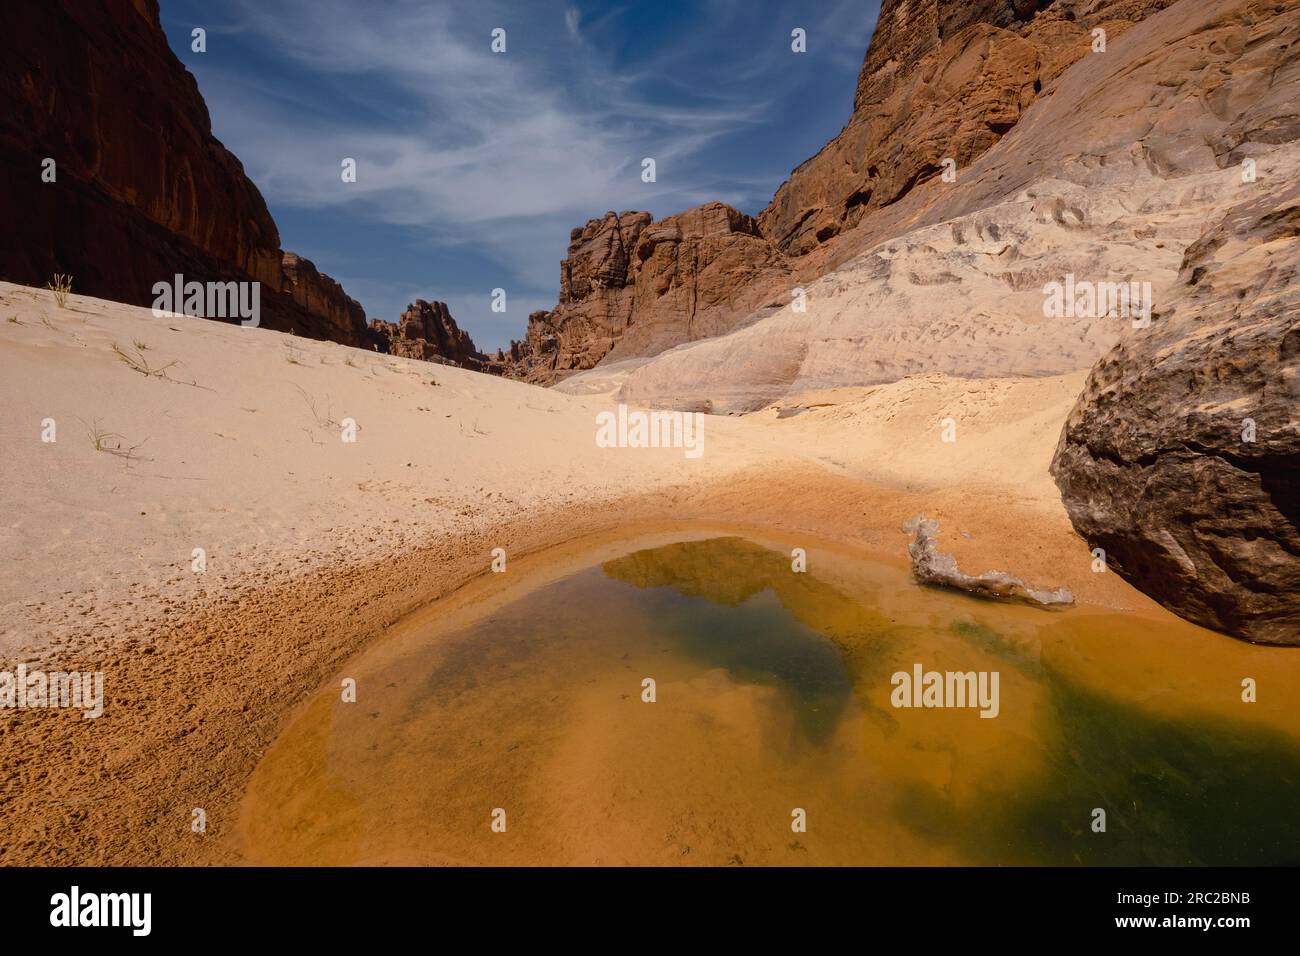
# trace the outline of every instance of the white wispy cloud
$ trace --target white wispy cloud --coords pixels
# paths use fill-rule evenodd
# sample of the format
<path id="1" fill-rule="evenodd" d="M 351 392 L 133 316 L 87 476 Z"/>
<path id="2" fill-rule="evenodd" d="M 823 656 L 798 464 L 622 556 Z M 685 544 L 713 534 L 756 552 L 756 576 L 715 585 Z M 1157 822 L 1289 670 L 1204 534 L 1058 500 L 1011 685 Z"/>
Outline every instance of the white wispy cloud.
<path id="1" fill-rule="evenodd" d="M 634 69 L 608 53 L 620 29 L 621 7 L 603 7 L 586 19 L 572 2 L 525 4 L 486 0 L 446 3 L 404 0 L 362 5 L 350 0 L 233 0 L 222 22 L 284 65 L 280 70 L 205 58 L 203 87 L 221 135 L 275 209 L 290 206 L 425 230 L 435 246 L 473 246 L 531 294 L 554 289 L 569 229 L 611 209 L 648 209 L 662 216 L 711 199 L 761 206 L 773 187 L 710 168 L 700 158 L 718 138 L 765 122 L 769 104 L 753 91 L 750 75 L 783 68 L 777 43 L 769 54 L 731 51 L 740 68 L 719 67 L 719 82 L 687 89 L 683 65 L 710 64 L 727 35 L 741 30 L 749 16 L 744 3 L 714 0 L 701 15 L 701 28 L 638 58 Z M 819 10 L 819 41 L 849 45 L 847 24 L 861 3 L 840 0 Z M 492 53 L 490 32 L 498 26 L 507 30 L 507 53 Z M 656 160 L 658 182 L 641 182 L 641 160 L 648 155 Z M 343 183 L 340 164 L 345 157 L 357 160 L 357 182 Z M 789 30 L 777 22 L 774 38 Z"/>
<path id="2" fill-rule="evenodd" d="M 581 13 L 576 7 L 570 6 L 564 11 L 565 26 L 570 36 L 575 40 L 581 40 L 580 28 L 581 22 Z"/>

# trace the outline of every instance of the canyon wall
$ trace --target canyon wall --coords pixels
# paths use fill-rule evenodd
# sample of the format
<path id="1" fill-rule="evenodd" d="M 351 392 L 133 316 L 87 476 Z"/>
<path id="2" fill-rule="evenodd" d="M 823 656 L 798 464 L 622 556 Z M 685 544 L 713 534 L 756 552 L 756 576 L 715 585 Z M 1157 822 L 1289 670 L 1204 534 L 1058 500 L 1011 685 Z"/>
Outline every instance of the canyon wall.
<path id="1" fill-rule="evenodd" d="M 558 307 L 531 315 L 524 340 L 512 344 L 507 374 L 550 385 L 601 363 L 655 355 L 675 346 L 729 332 L 766 307 L 788 304 L 793 288 L 816 279 L 859 252 L 901 216 L 879 216 L 942 171 L 945 157 L 964 170 L 1012 129 L 1048 85 L 1092 49 L 1092 29 L 1103 29 L 1109 43 L 1173 0 L 885 0 L 857 82 L 853 111 L 843 132 L 793 172 L 755 219 L 716 202 L 656 222 L 645 212 L 610 213 L 574 231 L 562 271 Z"/>
<path id="2" fill-rule="evenodd" d="M 755 219 L 715 201 L 656 222 L 648 212 L 609 213 L 572 231 L 566 259 L 562 262 L 559 303 L 554 310 L 532 313 L 524 340 L 511 343 L 510 375 L 548 385 L 574 372 L 591 368 L 604 358 L 654 354 L 681 343 L 726 333 L 753 310 L 788 295 L 790 269 L 782 257 L 762 235 Z"/>
<path id="3" fill-rule="evenodd" d="M 309 261 L 281 250 L 278 231 L 263 199 L 237 159 L 212 134 L 210 117 L 195 80 L 171 50 L 161 26 L 157 0 L 19 0 L 7 10 L 0 36 L 0 173 L 7 185 L 0 193 L 0 278 L 43 287 L 56 272 L 73 276 L 73 291 L 137 305 L 151 305 L 153 284 L 183 273 L 186 280 L 261 282 L 261 325 L 352 345 L 369 344 L 362 307 Z M 54 182 L 41 180 L 46 158 L 56 162 Z"/>

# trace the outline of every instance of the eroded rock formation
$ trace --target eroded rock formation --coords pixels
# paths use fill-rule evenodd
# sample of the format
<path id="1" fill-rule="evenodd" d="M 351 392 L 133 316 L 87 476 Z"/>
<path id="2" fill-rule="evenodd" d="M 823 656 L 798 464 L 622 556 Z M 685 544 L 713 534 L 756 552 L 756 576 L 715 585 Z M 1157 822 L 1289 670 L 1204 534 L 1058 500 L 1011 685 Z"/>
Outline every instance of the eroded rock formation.
<path id="1" fill-rule="evenodd" d="M 723 203 L 713 202 L 655 222 L 648 212 L 610 212 L 574 231 L 561 270 L 560 302 L 553 311 L 532 313 L 524 341 L 512 343 L 512 372 L 528 380 L 548 384 L 609 357 L 656 354 L 677 344 L 724 333 L 755 309 L 789 294 L 789 270 L 783 258 L 763 237 L 755 220 Z"/>
<path id="2" fill-rule="evenodd" d="M 548 385 L 601 363 L 655 355 L 671 347 L 728 332 L 764 306 L 788 303 L 791 288 L 818 277 L 862 249 L 858 228 L 939 174 L 947 157 L 962 171 L 1015 127 L 1031 104 L 1071 65 L 1092 51 L 1092 29 L 1105 29 L 1108 44 L 1174 0 L 885 0 L 858 81 L 852 115 L 843 132 L 793 172 L 756 220 L 716 202 L 652 224 L 648 213 L 610 213 L 575 231 L 562 271 L 560 302 L 555 310 L 531 314 L 525 340 L 513 344 L 510 374 Z M 790 372 L 789 360 L 780 357 L 769 373 L 778 378 Z M 853 237 L 842 249 L 836 240 Z"/>
<path id="3" fill-rule="evenodd" d="M 496 371 L 503 359 L 499 352 L 493 360 L 479 352 L 468 333 L 459 328 L 445 303 L 439 301 L 429 302 L 418 298 L 413 304 L 409 304 L 397 323 L 375 320 L 370 321 L 371 342 L 381 351 L 404 357 L 428 361 L 445 361 L 478 371 Z"/>
<path id="4" fill-rule="evenodd" d="M 857 85 L 853 113 L 845 129 L 819 152 L 796 169 L 758 218 L 763 233 L 786 254 L 800 256 L 857 225 L 868 212 L 891 205 L 921 182 L 939 175 L 945 157 L 964 169 L 1012 128 L 1046 85 L 1092 49 L 1091 29 L 1101 27 L 1111 42 L 1133 24 L 1168 5 L 1174 0 L 1121 0 L 1086 3 L 1069 0 L 884 0 Z"/>
<path id="5" fill-rule="evenodd" d="M 1090 545 L 1104 549 L 1109 567 L 1171 609 L 1200 624 L 1259 642 L 1300 645 L 1300 328 L 1300 185 L 1273 187 L 1255 183 L 1252 194 L 1186 250 L 1175 290 L 1151 326 L 1120 343 L 1095 366 L 1063 431 L 1052 469 L 1074 526 Z"/>
<path id="6" fill-rule="evenodd" d="M 1093 282 L 1148 282 L 1155 308 L 1176 283 L 1184 249 L 1241 198 L 1243 162 L 1257 163 L 1259 184 L 1294 182 L 1300 173 L 1300 127 L 1294 106 L 1300 82 L 1300 1 L 1214 0 L 1203 4 L 1181 3 L 1155 14 L 1110 42 L 1105 54 L 1088 55 L 1056 78 L 1010 131 L 949 184 L 933 179 L 863 220 L 853 232 L 825 244 L 859 251 L 819 278 L 800 277 L 807 294 L 806 312 L 782 309 L 749 317 L 723 336 L 681 346 L 651 358 L 612 363 L 565 380 L 564 391 L 616 391 L 628 403 L 740 413 L 821 389 L 891 382 L 910 374 L 936 372 L 967 378 L 1060 374 L 1090 367 L 1117 343 L 1128 321 L 1092 313 L 1045 315 L 1044 285 L 1072 275 Z M 798 269 L 823 253 L 788 259 Z"/>
<path id="7" fill-rule="evenodd" d="M 160 22 L 157 0 L 90 4 L 68 0 L 20 0 L 21 10 L 8 10 L 0 42 L 0 171 L 6 186 L 0 193 L 0 277 L 41 287 L 56 273 L 73 275 L 73 291 L 139 305 L 152 304 L 154 283 L 182 274 L 188 280 L 261 282 L 261 325 L 360 346 L 367 338 L 362 308 L 308 261 L 281 250 L 278 231 L 263 199 L 237 159 L 212 135 L 209 113 L 195 81 L 169 47 Z M 41 180 L 46 159 L 54 160 L 55 181 Z"/>

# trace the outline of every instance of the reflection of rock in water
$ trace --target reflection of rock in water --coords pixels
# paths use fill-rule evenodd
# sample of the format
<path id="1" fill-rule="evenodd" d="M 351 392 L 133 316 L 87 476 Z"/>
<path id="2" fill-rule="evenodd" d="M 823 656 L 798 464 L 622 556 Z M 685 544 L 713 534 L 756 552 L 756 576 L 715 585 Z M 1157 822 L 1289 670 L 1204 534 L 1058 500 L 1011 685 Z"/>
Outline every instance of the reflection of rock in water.
<path id="1" fill-rule="evenodd" d="M 642 589 L 669 589 L 654 609 L 663 629 L 681 653 L 715 667 L 725 668 L 734 678 L 752 683 L 773 684 L 788 694 L 806 734 L 816 743 L 828 741 L 853 691 L 854 686 L 840 649 L 805 616 L 795 609 L 821 606 L 853 608 L 864 619 L 867 615 L 852 600 L 807 574 L 792 574 L 787 558 L 740 538 L 719 538 L 640 551 L 606 563 L 602 568 L 609 577 Z"/>
<path id="2" fill-rule="evenodd" d="M 702 597 L 733 608 L 760 591 L 789 585 L 793 579 L 798 587 L 831 590 L 806 575 L 793 575 L 788 560 L 780 554 L 738 537 L 727 537 L 698 541 L 680 542 L 661 547 L 639 551 L 605 563 L 602 567 L 608 576 L 640 588 L 669 587 L 684 595 Z"/>
<path id="3" fill-rule="evenodd" d="M 988 789 L 978 802 L 957 806 L 941 789 L 913 783 L 905 786 L 893 809 L 903 823 L 941 843 L 956 845 L 980 864 L 1193 865 L 1275 865 L 1300 863 L 1300 748 L 1275 732 L 1202 718 L 1190 720 L 1156 716 L 1126 702 L 1089 690 L 1051 668 L 1021 660 L 1022 665 L 1038 670 L 1049 689 L 1056 721 L 1041 732 L 1050 743 L 1049 761 L 1034 780 L 1019 780 L 1013 789 Z M 1092 832 L 1092 810 L 1105 809 L 1107 832 Z"/>

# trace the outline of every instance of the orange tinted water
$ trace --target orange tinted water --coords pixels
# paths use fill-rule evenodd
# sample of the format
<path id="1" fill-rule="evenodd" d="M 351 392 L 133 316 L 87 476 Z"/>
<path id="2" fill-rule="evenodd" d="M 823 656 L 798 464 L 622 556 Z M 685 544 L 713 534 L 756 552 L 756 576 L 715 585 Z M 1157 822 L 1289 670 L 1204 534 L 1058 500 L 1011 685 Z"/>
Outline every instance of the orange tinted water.
<path id="1" fill-rule="evenodd" d="M 686 540 L 600 556 L 600 562 L 445 615 L 427 614 L 356 660 L 339 675 L 357 680 L 357 703 L 344 703 L 336 680 L 298 713 L 257 769 L 242 810 L 241 835 L 249 858 L 264 863 L 683 864 L 1133 864 L 1300 862 L 1300 652 L 1242 644 L 1160 613 L 1046 612 L 918 587 L 902 567 L 810 547 L 808 572 L 793 573 L 787 542 L 682 534 Z M 971 708 L 900 709 L 891 703 L 893 673 L 926 670 L 999 673 L 999 716 L 984 720 Z M 1258 702 L 1241 701 L 1243 678 L 1257 682 Z M 643 701 L 644 679 L 655 681 L 655 702 Z M 497 809 L 504 811 L 505 832 L 491 829 Z M 1105 811 L 1106 831 L 1094 831 L 1097 809 Z M 791 829 L 798 810 L 807 829 Z"/>

